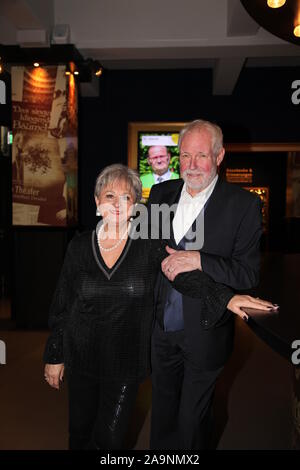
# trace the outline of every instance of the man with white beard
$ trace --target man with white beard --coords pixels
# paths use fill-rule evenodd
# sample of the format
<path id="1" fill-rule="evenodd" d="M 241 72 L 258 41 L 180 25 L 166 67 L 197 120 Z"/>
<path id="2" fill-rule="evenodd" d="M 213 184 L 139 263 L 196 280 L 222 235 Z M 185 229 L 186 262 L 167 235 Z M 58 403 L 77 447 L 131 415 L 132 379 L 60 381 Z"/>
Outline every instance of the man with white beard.
<path id="1" fill-rule="evenodd" d="M 201 299 L 193 298 L 179 294 L 170 284 L 177 274 L 187 271 L 205 272 L 217 283 L 224 284 L 236 290 L 250 289 L 257 285 L 259 277 L 260 257 L 259 244 L 262 231 L 261 204 L 258 196 L 220 179 L 218 169 L 224 157 L 223 136 L 220 127 L 207 121 L 197 120 L 183 127 L 179 137 L 181 179 L 154 185 L 150 193 L 148 207 L 157 204 L 178 205 L 173 220 L 169 221 L 171 235 L 167 249 L 169 255 L 162 263 L 162 269 L 167 278 L 160 274 L 156 288 L 156 319 L 152 337 L 152 379 L 153 401 L 150 445 L 152 449 L 210 449 L 212 432 L 212 403 L 216 382 L 233 349 L 234 328 L 233 315 L 228 311 L 218 311 L 216 306 L 214 317 L 206 315 Z M 192 227 L 197 242 L 197 222 L 204 219 L 203 245 L 192 250 L 188 244 Z"/>

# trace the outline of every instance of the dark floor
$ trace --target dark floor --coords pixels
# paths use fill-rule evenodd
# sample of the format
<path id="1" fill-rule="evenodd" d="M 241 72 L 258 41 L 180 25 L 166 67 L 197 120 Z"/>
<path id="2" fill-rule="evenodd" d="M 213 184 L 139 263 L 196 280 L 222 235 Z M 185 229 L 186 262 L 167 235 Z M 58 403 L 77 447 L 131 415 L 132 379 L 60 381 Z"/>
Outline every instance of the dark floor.
<path id="1" fill-rule="evenodd" d="M 291 445 L 292 422 L 291 403 L 291 368 L 288 362 L 275 353 L 252 333 L 244 322 L 238 319 L 235 350 L 217 387 L 215 412 L 219 442 L 218 449 L 289 449 Z M 0 366 L 0 449 L 67 449 L 67 406 L 66 383 L 59 392 L 52 389 L 43 380 L 42 354 L 47 335 L 47 331 L 19 331 L 6 329 L 0 332 L 0 339 L 6 342 L 6 364 Z M 148 449 L 149 439 L 151 392 L 151 381 L 147 380 L 141 387 L 128 439 L 129 443 L 137 449 Z M 6 317 L 3 312 L 5 308 L 0 309 L 0 318 Z"/>

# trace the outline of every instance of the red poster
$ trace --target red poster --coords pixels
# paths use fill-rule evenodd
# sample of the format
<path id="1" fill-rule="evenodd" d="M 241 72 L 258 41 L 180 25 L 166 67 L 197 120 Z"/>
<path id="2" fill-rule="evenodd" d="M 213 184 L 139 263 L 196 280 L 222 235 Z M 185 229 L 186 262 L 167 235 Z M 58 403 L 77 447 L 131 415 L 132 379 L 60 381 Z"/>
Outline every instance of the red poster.
<path id="1" fill-rule="evenodd" d="M 77 96 L 74 76 L 65 76 L 65 66 L 35 67 L 12 67 L 12 96 L 13 150 L 12 155 L 13 225 L 38 225 L 61 226 L 73 225 L 77 223 L 78 140 L 77 135 Z"/>

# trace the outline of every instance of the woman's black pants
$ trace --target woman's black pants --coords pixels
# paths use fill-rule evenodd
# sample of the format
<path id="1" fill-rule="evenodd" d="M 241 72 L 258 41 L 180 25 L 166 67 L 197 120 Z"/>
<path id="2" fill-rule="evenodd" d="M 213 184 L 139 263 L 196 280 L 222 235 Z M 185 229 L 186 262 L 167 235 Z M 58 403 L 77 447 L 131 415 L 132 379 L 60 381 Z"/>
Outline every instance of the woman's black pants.
<path id="1" fill-rule="evenodd" d="M 139 384 L 130 382 L 115 382 L 101 381 L 86 377 L 72 375 L 68 377 L 69 403 L 69 450 L 86 449 L 124 449 L 124 440 L 133 408 L 135 403 Z"/>

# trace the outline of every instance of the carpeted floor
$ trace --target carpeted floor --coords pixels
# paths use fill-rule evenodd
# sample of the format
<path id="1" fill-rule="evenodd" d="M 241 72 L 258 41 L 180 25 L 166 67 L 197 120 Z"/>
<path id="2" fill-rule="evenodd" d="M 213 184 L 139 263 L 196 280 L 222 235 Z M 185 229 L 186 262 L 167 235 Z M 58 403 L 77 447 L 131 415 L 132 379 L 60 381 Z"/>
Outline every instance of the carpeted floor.
<path id="1" fill-rule="evenodd" d="M 288 363 L 256 337 L 242 321 L 238 319 L 235 350 L 218 384 L 215 400 L 215 411 L 219 449 L 289 449 L 291 445 L 292 416 L 291 411 L 291 367 Z M 12 450 L 19 449 L 67 449 L 67 385 L 63 384 L 61 391 L 52 390 L 43 380 L 42 354 L 47 335 L 46 331 L 2 330 L 0 332 L 0 339 L 6 342 L 6 365 L 0 365 L 0 449 Z M 128 445 L 138 449 L 149 449 L 149 440 L 151 393 L 151 382 L 149 378 L 141 387 L 135 411 L 128 435 Z"/>

